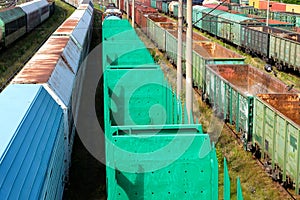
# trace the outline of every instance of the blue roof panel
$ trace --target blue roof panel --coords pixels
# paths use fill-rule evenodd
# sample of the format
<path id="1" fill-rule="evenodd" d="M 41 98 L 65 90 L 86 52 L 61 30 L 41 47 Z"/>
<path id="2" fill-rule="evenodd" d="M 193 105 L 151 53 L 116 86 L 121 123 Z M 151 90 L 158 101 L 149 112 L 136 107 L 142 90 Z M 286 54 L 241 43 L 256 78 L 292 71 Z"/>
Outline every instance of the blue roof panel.
<path id="1" fill-rule="evenodd" d="M 9 85 L 0 95 L 0 111 L 1 109 L 0 122 L 1 131 L 0 138 L 0 162 L 1 164 L 2 157 L 5 152 L 5 150 L 16 131 L 18 127 L 36 95 L 36 94 L 40 89 L 41 86 L 37 85 L 30 87 L 23 87 L 20 85 L 14 85 L 16 86 Z"/>
<path id="2" fill-rule="evenodd" d="M 35 199 L 39 198 L 44 182 L 53 147 L 58 134 L 62 134 L 63 112 L 60 107 L 41 85 L 14 84 L 7 87 L 0 95 L 0 107 L 2 119 L 0 121 L 0 126 L 5 128 L 5 132 L 1 132 L 0 139 L 1 143 L 0 176 L 0 199 Z"/>

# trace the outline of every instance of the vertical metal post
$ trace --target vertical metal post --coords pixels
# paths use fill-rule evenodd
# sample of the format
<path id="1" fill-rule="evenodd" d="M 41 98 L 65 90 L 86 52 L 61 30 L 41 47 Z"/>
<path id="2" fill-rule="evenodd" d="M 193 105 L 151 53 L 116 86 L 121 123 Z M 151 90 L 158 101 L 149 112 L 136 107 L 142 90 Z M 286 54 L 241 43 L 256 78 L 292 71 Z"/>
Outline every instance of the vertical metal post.
<path id="1" fill-rule="evenodd" d="M 135 0 L 132 0 L 132 26 L 134 29 L 135 19 Z"/>
<path id="2" fill-rule="evenodd" d="M 126 7 L 127 19 L 129 19 L 129 0 L 126 0 Z"/>
<path id="3" fill-rule="evenodd" d="M 179 0 L 178 9 L 178 39 L 177 56 L 177 98 L 180 99 L 180 96 L 182 88 L 182 38 L 183 22 L 182 5 L 182 0 Z"/>
<path id="4" fill-rule="evenodd" d="M 121 9 L 121 0 L 118 0 L 118 7 L 120 11 Z"/>
<path id="5" fill-rule="evenodd" d="M 193 110 L 193 98 L 192 75 L 192 35 L 193 37 L 192 28 L 192 0 L 187 0 L 187 26 L 186 45 L 186 105 L 189 122 L 190 124 L 192 120 L 191 118 L 191 114 Z"/>
<path id="6" fill-rule="evenodd" d="M 269 11 L 270 7 L 269 9 L 270 5 L 270 0 L 268 0 L 267 7 L 267 13 L 266 26 L 270 25 L 269 24 Z"/>

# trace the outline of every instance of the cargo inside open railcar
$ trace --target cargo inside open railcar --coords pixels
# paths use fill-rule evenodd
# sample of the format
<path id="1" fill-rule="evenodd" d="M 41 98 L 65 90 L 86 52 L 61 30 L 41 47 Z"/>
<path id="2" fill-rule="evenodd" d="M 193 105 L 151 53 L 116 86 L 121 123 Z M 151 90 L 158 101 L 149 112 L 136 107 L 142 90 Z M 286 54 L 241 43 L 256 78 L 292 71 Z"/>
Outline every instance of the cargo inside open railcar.
<path id="1" fill-rule="evenodd" d="M 300 125 L 300 94 L 259 94 L 258 97 L 268 104 L 281 113 L 286 116 L 297 124 Z"/>
<path id="2" fill-rule="evenodd" d="M 219 74 L 230 83 L 237 88 L 243 92 L 246 92 L 253 95 L 264 93 L 296 93 L 297 91 L 292 88 L 289 92 L 287 87 L 284 83 L 260 70 L 250 65 L 211 65 L 207 67 Z"/>

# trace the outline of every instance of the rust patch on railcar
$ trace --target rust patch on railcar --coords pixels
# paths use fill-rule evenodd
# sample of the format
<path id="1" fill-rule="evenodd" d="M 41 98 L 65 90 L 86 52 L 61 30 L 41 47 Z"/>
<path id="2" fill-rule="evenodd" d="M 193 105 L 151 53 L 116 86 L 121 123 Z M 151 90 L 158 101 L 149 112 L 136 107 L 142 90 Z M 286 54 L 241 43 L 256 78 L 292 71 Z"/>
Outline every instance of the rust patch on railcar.
<path id="1" fill-rule="evenodd" d="M 209 41 L 209 39 L 199 34 L 195 33 L 193 33 L 193 41 Z M 178 32 L 177 28 L 173 30 L 168 30 L 169 34 L 170 32 L 176 39 L 178 36 Z M 182 34 L 183 41 L 187 40 L 186 39 L 186 30 L 184 30 Z"/>
<path id="2" fill-rule="evenodd" d="M 208 67 L 215 71 L 216 73 L 220 75 L 226 80 L 234 87 L 238 89 L 242 93 L 252 95 L 262 94 L 267 93 L 298 93 L 298 91 L 294 89 L 288 90 L 286 84 L 266 73 L 261 70 L 251 66 L 252 65 L 209 65 Z"/>
<path id="3" fill-rule="evenodd" d="M 76 9 L 80 9 L 85 10 L 88 8 L 89 4 L 80 4 L 78 8 Z"/>
<path id="4" fill-rule="evenodd" d="M 193 42 L 193 49 L 200 55 L 206 58 L 207 59 L 211 58 L 215 59 L 220 58 L 220 59 L 229 58 L 243 58 L 242 56 L 228 49 L 227 49 L 220 45 L 215 42 L 208 42 L 210 41 L 205 42 L 201 42 L 197 41 L 198 42 Z"/>
<path id="5" fill-rule="evenodd" d="M 57 35 L 67 34 L 71 34 L 74 29 L 77 25 L 79 21 L 79 17 L 78 19 L 76 18 L 72 18 L 67 20 L 53 33 Z"/>
<path id="6" fill-rule="evenodd" d="M 177 23 L 171 22 L 162 22 L 158 24 L 164 29 L 171 30 L 176 30 L 177 28 Z"/>
<path id="7" fill-rule="evenodd" d="M 161 15 L 157 14 L 150 14 L 152 15 L 148 15 L 148 18 L 155 22 L 168 22 L 172 23 L 172 22 L 174 23 L 175 21 Z"/>
<path id="8" fill-rule="evenodd" d="M 300 125 L 300 94 L 261 94 L 256 96 L 260 97 L 259 98 L 266 102 L 281 113 L 286 116 L 294 122 L 299 125 Z"/>
<path id="9" fill-rule="evenodd" d="M 59 59 L 60 58 L 65 46 L 66 46 L 69 39 L 69 37 L 59 37 L 51 36 L 47 41 L 35 55 L 24 67 L 13 80 L 12 82 L 15 83 L 28 84 L 37 83 L 35 84 L 43 83 L 47 83 L 50 78 L 53 71 Z"/>

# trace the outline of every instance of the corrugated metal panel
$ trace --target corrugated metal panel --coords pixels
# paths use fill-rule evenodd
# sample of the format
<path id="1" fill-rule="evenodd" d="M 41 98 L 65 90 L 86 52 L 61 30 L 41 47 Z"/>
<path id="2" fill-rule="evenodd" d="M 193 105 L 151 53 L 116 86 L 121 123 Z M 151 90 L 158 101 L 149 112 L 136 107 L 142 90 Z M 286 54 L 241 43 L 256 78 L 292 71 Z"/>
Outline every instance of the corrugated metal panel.
<path id="1" fill-rule="evenodd" d="M 65 105 L 69 105 L 71 97 L 75 76 L 74 72 L 71 71 L 69 65 L 68 65 L 61 59 L 60 58 L 48 82 L 50 86 L 61 99 L 64 103 Z"/>
<path id="2" fill-rule="evenodd" d="M 0 175 L 0 199 L 37 199 L 43 186 L 49 162 L 57 135 L 60 134 L 61 126 L 63 122 L 63 113 L 60 107 L 41 85 L 16 85 L 9 85 L 0 95 L 2 119 L 0 120 L 1 130 L 1 146 Z"/>
<path id="3" fill-rule="evenodd" d="M 76 74 L 81 60 L 81 52 L 82 52 L 81 48 L 77 46 L 76 42 L 72 39 L 69 39 L 69 40 L 63 52 L 62 53 L 62 57 L 64 61 L 67 65 L 71 67 L 73 73 Z"/>
<path id="4" fill-rule="evenodd" d="M 20 8 L 19 7 L 15 7 L 15 8 L 7 10 L 0 12 L 0 18 L 5 24 L 15 20 L 16 19 L 21 18 L 19 17 L 25 16 L 25 12 Z"/>
<path id="5" fill-rule="evenodd" d="M 92 16 L 87 10 L 83 13 L 83 15 L 78 23 L 76 27 L 72 33 L 72 35 L 80 45 L 82 48 L 84 45 L 84 43 L 88 32 L 90 27 Z"/>
<path id="6" fill-rule="evenodd" d="M 40 199 L 46 200 L 47 199 L 51 200 L 56 199 L 62 199 L 63 190 L 64 186 L 65 168 L 65 159 L 66 155 L 64 151 L 64 138 L 65 138 L 64 134 L 59 134 L 55 142 L 55 143 L 54 147 L 52 151 L 52 155 L 49 164 L 48 171 L 43 189 L 40 196 Z"/>
<path id="7" fill-rule="evenodd" d="M 53 34 L 54 36 L 57 35 L 70 35 L 79 22 L 79 21 L 82 17 L 83 16 L 85 11 L 83 10 L 75 10 L 71 16 L 66 20 L 64 22 Z"/>

